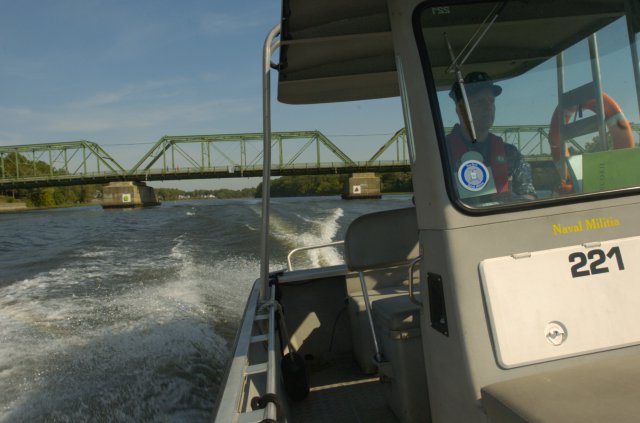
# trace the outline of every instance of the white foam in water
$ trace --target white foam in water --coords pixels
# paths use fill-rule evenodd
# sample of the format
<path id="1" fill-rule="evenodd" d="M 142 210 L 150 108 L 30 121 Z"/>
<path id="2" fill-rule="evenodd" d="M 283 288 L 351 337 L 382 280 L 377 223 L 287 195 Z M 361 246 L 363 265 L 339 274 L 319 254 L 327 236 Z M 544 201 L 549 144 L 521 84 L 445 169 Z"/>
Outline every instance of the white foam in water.
<path id="1" fill-rule="evenodd" d="M 259 266 L 255 261 L 236 258 L 200 263 L 194 261 L 186 235 L 175 238 L 167 257 L 130 257 L 126 260 L 113 254 L 86 252 L 77 264 L 55 269 L 0 289 L 0 422 L 45 421 L 208 421 L 229 353 L 228 344 L 236 330 L 251 283 L 256 277 Z M 145 269 L 162 266 L 161 280 L 148 280 L 108 286 L 121 273 L 116 264 L 126 267 L 131 275 L 142 275 Z M 95 290 L 106 286 L 106 291 Z"/>
<path id="2" fill-rule="evenodd" d="M 296 233 L 295 227 L 289 222 L 275 214 L 271 214 L 269 222 L 269 231 L 271 235 L 280 240 L 284 242 L 292 248 L 298 247 L 298 236 Z"/>
<path id="3" fill-rule="evenodd" d="M 337 221 L 344 215 L 344 211 L 341 207 L 332 210 L 328 210 L 329 214 L 324 218 L 319 220 L 305 219 L 304 220 L 312 223 L 312 229 L 299 235 L 295 235 L 294 238 L 297 244 L 296 247 L 300 247 L 327 244 L 336 241 L 335 237 L 340 227 Z M 310 267 L 316 267 L 341 264 L 345 262 L 342 254 L 337 247 L 325 247 L 306 251 L 310 263 Z M 294 268 L 299 267 L 294 264 Z"/>

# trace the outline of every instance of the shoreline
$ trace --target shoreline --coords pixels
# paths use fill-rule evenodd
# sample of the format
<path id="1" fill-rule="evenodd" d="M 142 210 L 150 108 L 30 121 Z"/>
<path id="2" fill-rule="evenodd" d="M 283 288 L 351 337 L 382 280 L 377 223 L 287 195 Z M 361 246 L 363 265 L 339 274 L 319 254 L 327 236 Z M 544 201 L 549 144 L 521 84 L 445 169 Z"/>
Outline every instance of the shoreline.
<path id="1" fill-rule="evenodd" d="M 27 203 L 21 202 L 15 201 L 17 202 L 5 203 L 0 202 L 0 214 L 4 213 L 21 212 L 41 210 L 47 210 L 65 208 L 80 207 L 100 205 L 100 202 L 93 201 L 88 203 L 72 204 L 60 205 L 45 207 L 31 207 L 27 206 Z"/>
<path id="2" fill-rule="evenodd" d="M 13 212 L 20 211 L 29 210 L 26 203 L 22 202 L 12 202 L 10 203 L 0 203 L 0 213 L 7 212 Z"/>

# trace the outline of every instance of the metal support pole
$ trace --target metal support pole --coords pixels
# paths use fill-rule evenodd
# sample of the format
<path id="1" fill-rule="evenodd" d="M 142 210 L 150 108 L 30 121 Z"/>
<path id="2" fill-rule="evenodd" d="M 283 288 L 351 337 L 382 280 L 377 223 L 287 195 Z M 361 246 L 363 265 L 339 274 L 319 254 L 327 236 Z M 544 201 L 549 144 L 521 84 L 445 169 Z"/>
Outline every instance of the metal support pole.
<path id="1" fill-rule="evenodd" d="M 368 294 L 368 291 L 362 270 L 358 274 L 363 294 L 363 298 L 365 303 L 365 309 L 367 316 L 370 329 L 374 346 L 375 360 L 378 363 L 383 361 L 382 353 L 381 352 L 378 341 L 373 320 L 370 302 Z"/>
<path id="2" fill-rule="evenodd" d="M 602 97 L 601 72 L 600 71 L 599 59 L 596 34 L 595 33 L 590 36 L 588 40 L 592 74 L 595 88 L 595 111 L 598 118 L 601 151 L 605 151 L 608 150 L 608 143 L 603 102 Z"/>
<path id="3" fill-rule="evenodd" d="M 84 145 L 82 146 L 83 156 L 83 171 L 86 175 L 87 171 L 86 162 L 87 160 L 86 149 Z"/>
<path id="4" fill-rule="evenodd" d="M 542 132 L 540 131 L 538 131 L 539 141 L 538 146 L 539 144 L 539 155 L 542 155 L 543 153 L 543 140 L 545 139 Z"/>
<path id="5" fill-rule="evenodd" d="M 166 157 L 166 153 L 167 147 L 163 147 L 162 151 L 163 167 L 163 172 L 166 172 L 167 168 Z M 165 140 L 163 144 L 166 144 L 168 141 Z"/>
<path id="6" fill-rule="evenodd" d="M 557 109 L 559 114 L 558 118 L 559 122 L 560 142 L 561 151 L 559 156 L 563 157 L 566 153 L 566 146 L 564 133 L 565 121 L 565 111 L 563 99 L 564 95 L 564 62 L 563 53 L 561 52 L 556 56 L 557 68 L 558 101 L 558 107 Z M 563 159 L 558 166 L 556 162 L 556 167 L 560 173 L 562 179 L 564 180 L 567 176 L 567 164 Z"/>
<path id="7" fill-rule="evenodd" d="M 175 145 L 172 141 L 171 146 L 171 169 L 175 170 Z"/>
<path id="8" fill-rule="evenodd" d="M 638 109 L 640 112 L 640 64 L 638 54 L 636 38 L 636 30 L 634 27 L 632 20 L 637 19 L 637 15 L 633 13 L 635 8 L 636 12 L 638 8 L 632 0 L 626 0 L 625 2 L 627 17 L 627 28 L 632 60 L 636 93 L 636 98 L 638 102 Z"/>
<path id="9" fill-rule="evenodd" d="M 243 171 L 247 164 L 246 153 L 246 142 L 245 140 L 241 140 L 240 149 L 240 155 L 241 172 Z"/>
<path id="10" fill-rule="evenodd" d="M 264 43 L 263 58 L 263 162 L 262 189 L 262 218 L 260 250 L 261 262 L 261 272 L 260 301 L 266 301 L 269 297 L 269 227 L 270 193 L 271 153 L 271 114 L 270 99 L 271 101 L 270 81 L 271 57 L 273 53 L 279 46 L 279 41 L 274 39 L 280 35 L 281 28 L 279 23 L 271 30 Z"/>

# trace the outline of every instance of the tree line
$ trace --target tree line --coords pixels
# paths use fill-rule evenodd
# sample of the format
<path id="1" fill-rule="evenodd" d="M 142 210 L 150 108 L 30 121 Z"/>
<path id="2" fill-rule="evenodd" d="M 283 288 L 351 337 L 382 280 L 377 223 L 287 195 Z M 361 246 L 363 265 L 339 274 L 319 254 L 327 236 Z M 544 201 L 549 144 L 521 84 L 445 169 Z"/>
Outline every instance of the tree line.
<path id="1" fill-rule="evenodd" d="M 195 199 L 212 198 L 212 197 L 220 199 L 245 198 L 251 198 L 255 197 L 255 192 L 256 188 L 247 188 L 239 190 L 224 189 L 209 190 L 201 189 L 190 191 L 172 188 L 155 188 L 157 198 L 161 201 L 171 201 L 183 199 Z"/>
<path id="2" fill-rule="evenodd" d="M 45 188 L 0 190 L 0 201 L 7 202 L 24 202 L 29 207 L 47 207 L 68 206 L 88 203 L 97 197 L 101 197 L 102 185 L 79 185 L 77 186 L 51 187 Z M 37 176 L 49 176 L 64 175 L 69 173 L 63 169 L 57 169 L 53 168 L 43 161 L 33 161 L 20 154 L 4 158 L 2 162 L 2 177 L 7 178 Z"/>
<path id="3" fill-rule="evenodd" d="M 44 188 L 22 189 L 0 191 L 0 201 L 5 202 L 24 202 L 29 207 L 57 207 L 78 205 L 90 203 L 94 199 L 101 197 L 102 189 L 102 185 L 79 185 L 75 186 L 53 187 Z"/>
<path id="4" fill-rule="evenodd" d="M 284 176 L 274 180 L 271 183 L 271 196 L 275 197 L 320 196 L 339 195 L 343 193 L 345 185 L 348 181 L 350 175 L 306 175 L 302 176 Z M 413 192 L 412 180 L 410 172 L 395 172 L 391 173 L 382 173 L 378 175 L 381 179 L 381 193 L 408 193 Z M 262 183 L 260 183 L 256 189 L 255 197 L 260 197 L 262 192 Z"/>
<path id="5" fill-rule="evenodd" d="M 69 206 L 89 203 L 94 199 L 102 197 L 103 185 L 80 185 L 72 186 L 26 189 L 0 190 L 0 201 L 8 202 L 19 201 L 24 202 L 30 207 L 48 207 Z M 271 181 L 271 195 L 275 197 L 318 196 L 340 195 L 343 191 L 349 175 L 302 175 L 300 176 L 284 176 Z M 212 190 L 200 189 L 189 191 L 172 188 L 159 188 L 155 189 L 159 201 L 169 201 L 188 198 L 216 198 L 221 199 L 244 198 L 256 198 L 261 196 L 262 190 L 261 182 L 257 187 L 234 190 L 225 188 Z M 56 175 L 65 174 L 63 170 L 51 169 L 49 165 L 41 161 L 34 162 L 18 154 L 18 167 L 14 161 L 7 160 L 3 162 L 3 177 L 15 177 L 17 166 L 21 176 L 48 175 Z M 383 193 L 404 193 L 413 191 L 410 172 L 380 173 L 381 183 L 381 189 Z"/>

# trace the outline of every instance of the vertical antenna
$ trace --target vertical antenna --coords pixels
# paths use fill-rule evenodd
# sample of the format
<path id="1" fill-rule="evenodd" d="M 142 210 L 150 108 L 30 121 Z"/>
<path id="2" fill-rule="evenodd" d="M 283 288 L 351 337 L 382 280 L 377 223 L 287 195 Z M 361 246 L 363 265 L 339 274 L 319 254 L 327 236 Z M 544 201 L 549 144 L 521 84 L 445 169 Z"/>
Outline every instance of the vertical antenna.
<path id="1" fill-rule="evenodd" d="M 456 58 L 446 32 L 445 31 L 444 36 L 448 49 L 452 62 L 449 68 L 451 70 L 455 73 L 458 85 L 459 86 L 463 101 L 463 111 L 468 121 L 469 125 L 469 130 L 473 143 L 477 142 L 477 138 L 473 121 L 473 119 L 464 85 L 464 79 L 461 72 L 460 68 L 456 62 Z"/>

